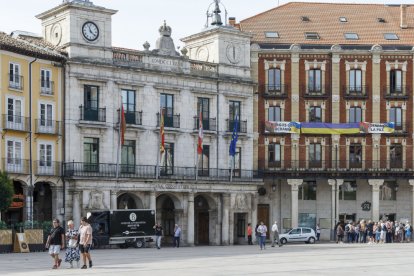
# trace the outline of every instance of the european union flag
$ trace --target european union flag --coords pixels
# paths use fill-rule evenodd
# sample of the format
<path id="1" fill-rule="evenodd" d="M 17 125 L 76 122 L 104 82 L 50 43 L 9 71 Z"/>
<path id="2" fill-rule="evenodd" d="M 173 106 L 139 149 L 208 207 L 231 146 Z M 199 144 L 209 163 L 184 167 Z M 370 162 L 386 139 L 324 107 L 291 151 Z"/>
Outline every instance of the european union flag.
<path id="1" fill-rule="evenodd" d="M 230 156 L 235 156 L 236 152 L 236 146 L 238 138 L 239 124 L 239 119 L 237 114 L 234 122 L 234 126 L 232 135 L 232 139 L 230 145 L 229 152 Z"/>

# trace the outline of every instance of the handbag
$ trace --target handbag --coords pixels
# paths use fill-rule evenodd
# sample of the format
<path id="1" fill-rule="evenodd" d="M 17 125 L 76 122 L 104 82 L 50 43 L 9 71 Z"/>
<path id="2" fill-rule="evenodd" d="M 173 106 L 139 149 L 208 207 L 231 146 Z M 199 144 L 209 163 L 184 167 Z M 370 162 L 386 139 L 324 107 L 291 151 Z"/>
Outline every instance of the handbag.
<path id="1" fill-rule="evenodd" d="M 78 244 L 77 241 L 78 240 L 73 239 L 69 239 L 68 243 L 68 247 L 71 248 L 76 248 Z"/>

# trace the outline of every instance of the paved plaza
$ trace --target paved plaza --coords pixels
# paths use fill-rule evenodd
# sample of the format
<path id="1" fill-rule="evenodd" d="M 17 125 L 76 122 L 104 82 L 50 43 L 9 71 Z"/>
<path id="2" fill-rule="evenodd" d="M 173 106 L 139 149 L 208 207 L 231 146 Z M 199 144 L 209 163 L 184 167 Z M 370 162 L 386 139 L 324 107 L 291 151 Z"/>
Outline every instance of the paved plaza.
<path id="1" fill-rule="evenodd" d="M 0 275 L 82 275 L 130 275 L 199 275 L 320 275 L 384 275 L 414 275 L 413 259 L 414 255 L 414 244 L 384 244 L 380 245 L 358 244 L 342 244 L 326 243 L 311 245 L 299 244 L 273 248 L 269 247 L 262 251 L 256 246 L 232 246 L 200 247 L 164 248 L 157 250 L 153 248 L 137 249 L 116 249 L 94 250 L 92 254 L 94 262 L 94 267 L 86 270 L 76 269 L 67 269 L 67 264 L 63 264 L 59 270 L 52 270 L 51 258 L 45 253 L 11 254 L 0 254 Z"/>

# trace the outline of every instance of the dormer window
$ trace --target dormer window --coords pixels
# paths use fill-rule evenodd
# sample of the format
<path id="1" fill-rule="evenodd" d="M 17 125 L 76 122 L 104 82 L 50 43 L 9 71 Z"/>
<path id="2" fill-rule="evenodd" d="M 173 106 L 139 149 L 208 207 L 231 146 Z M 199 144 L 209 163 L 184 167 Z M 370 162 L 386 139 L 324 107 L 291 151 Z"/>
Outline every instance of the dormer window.
<path id="1" fill-rule="evenodd" d="M 386 23 L 385 19 L 383 18 L 377 18 L 377 22 L 382 23 Z"/>
<path id="2" fill-rule="evenodd" d="M 345 39 L 350 40 L 358 40 L 359 38 L 358 34 L 356 33 L 345 33 L 344 35 Z"/>
<path id="3" fill-rule="evenodd" d="M 399 40 L 399 36 L 398 38 L 397 34 L 393 33 L 384 33 L 384 38 L 387 40 Z"/>
<path id="4" fill-rule="evenodd" d="M 278 32 L 265 32 L 265 37 L 268 38 L 278 38 L 280 37 Z"/>
<path id="5" fill-rule="evenodd" d="M 345 17 L 339 17 L 339 21 L 343 23 L 348 22 L 347 18 Z"/>
<path id="6" fill-rule="evenodd" d="M 309 22 L 310 21 L 309 17 L 305 16 L 302 16 L 301 19 L 303 22 Z"/>
<path id="7" fill-rule="evenodd" d="M 306 31 L 305 36 L 306 39 L 319 40 L 320 38 L 318 34 L 319 33 L 313 32 L 307 32 Z"/>

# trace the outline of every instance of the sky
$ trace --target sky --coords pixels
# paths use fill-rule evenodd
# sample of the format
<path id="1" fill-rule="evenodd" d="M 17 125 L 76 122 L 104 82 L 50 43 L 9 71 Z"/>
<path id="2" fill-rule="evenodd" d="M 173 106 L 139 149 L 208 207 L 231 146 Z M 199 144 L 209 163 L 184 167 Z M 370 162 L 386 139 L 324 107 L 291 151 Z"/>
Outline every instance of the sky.
<path id="1" fill-rule="evenodd" d="M 179 39 L 202 31 L 206 22 L 206 12 L 213 0 L 90 0 L 96 5 L 118 10 L 112 19 L 112 46 L 143 50 L 143 44 L 148 40 L 152 50 L 159 35 L 158 30 L 165 20 L 172 29 L 172 36 L 176 46 L 183 46 Z M 9 33 L 15 30 L 22 30 L 41 34 L 41 23 L 35 16 L 62 3 L 62 0 L 0 0 L 0 31 Z M 236 17 L 236 22 L 254 15 L 292 1 L 279 0 L 221 0 L 228 13 L 228 17 Z M 413 0 L 394 0 L 380 1 L 366 0 L 362 1 L 334 0 L 317 0 L 316 2 L 366 3 L 387 4 L 413 4 Z M 302 0 L 299 2 L 314 2 L 316 1 Z M 224 13 L 222 9 L 222 18 L 224 22 Z"/>

